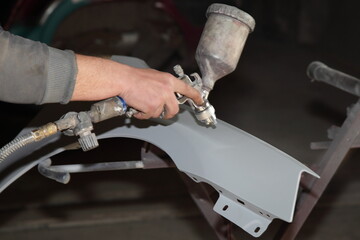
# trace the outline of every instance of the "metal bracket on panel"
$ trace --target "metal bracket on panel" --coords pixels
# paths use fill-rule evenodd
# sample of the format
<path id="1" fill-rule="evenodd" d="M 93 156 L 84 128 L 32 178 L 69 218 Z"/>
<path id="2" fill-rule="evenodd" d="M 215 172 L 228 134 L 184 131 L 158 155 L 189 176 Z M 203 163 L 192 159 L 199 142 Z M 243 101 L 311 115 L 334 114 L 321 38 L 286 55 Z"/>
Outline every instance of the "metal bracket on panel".
<path id="1" fill-rule="evenodd" d="M 263 233 L 264 233 L 268 226 L 272 220 L 254 212 L 244 206 L 244 202 L 236 201 L 233 200 L 220 193 L 219 199 L 217 201 L 213 209 L 219 214 L 223 216 L 240 227 L 245 231 L 251 235 L 255 237 L 259 237 Z"/>
<path id="2" fill-rule="evenodd" d="M 219 192 L 219 197 L 214 205 L 213 210 L 222 216 L 235 224 L 254 237 L 258 237 L 262 235 L 266 230 L 274 218 L 266 211 L 257 207 L 223 188 L 220 187 L 198 176 L 188 173 L 186 173 L 192 180 L 198 183 L 201 182 L 206 182 Z"/>

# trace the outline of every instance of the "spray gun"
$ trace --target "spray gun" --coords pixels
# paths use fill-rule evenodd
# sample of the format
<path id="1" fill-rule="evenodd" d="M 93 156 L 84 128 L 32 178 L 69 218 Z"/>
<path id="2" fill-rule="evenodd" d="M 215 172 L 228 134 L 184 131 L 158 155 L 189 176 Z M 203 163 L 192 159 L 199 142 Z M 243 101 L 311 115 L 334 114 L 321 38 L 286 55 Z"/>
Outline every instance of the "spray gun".
<path id="1" fill-rule="evenodd" d="M 191 83 L 190 77 L 183 72 L 181 66 L 177 65 L 174 69 L 179 78 L 200 91 L 204 101 L 203 105 L 199 106 L 190 100 L 188 100 L 193 110 L 197 120 L 208 125 L 215 125 L 216 121 L 215 108 L 208 102 L 208 97 L 210 92 L 213 88 L 216 81 L 234 71 L 237 65 L 245 43 L 249 33 L 253 31 L 255 26 L 255 20 L 248 14 L 237 8 L 223 4 L 212 4 L 207 10 L 206 15 L 208 18 L 204 28 L 197 48 L 195 57 L 201 73 L 202 78 L 196 73 L 190 74 L 195 80 Z M 182 98 L 180 103 L 186 102 Z"/>
<path id="2" fill-rule="evenodd" d="M 196 73 L 192 73 L 190 76 L 185 74 L 180 65 L 175 66 L 174 70 L 180 79 L 196 89 L 200 92 L 204 101 L 202 105 L 197 105 L 190 99 L 177 93 L 176 94 L 179 104 L 189 103 L 198 121 L 207 125 L 215 125 L 216 121 L 215 108 L 208 102 L 208 97 L 216 81 L 235 70 L 248 35 L 255 28 L 255 21 L 250 15 L 234 7 L 222 4 L 212 4 L 208 9 L 206 14 L 208 18 L 196 51 L 196 58 L 202 77 Z M 93 124 L 114 117 L 124 115 L 130 117 L 138 111 L 128 107 L 123 99 L 119 97 L 115 97 L 93 104 L 88 112 L 70 112 L 66 114 L 60 119 L 52 123 L 47 124 L 27 134 L 17 137 L 11 142 L 0 149 L 0 163 L 4 160 L 12 153 L 30 143 L 38 141 L 60 132 L 72 136 L 74 135 L 79 137 L 79 144 L 84 151 L 90 150 L 98 146 L 97 138 L 93 132 Z"/>
<path id="3" fill-rule="evenodd" d="M 237 65 L 243 49 L 244 45 L 249 33 L 253 31 L 255 27 L 255 20 L 247 13 L 235 7 L 223 4 L 211 4 L 207 10 L 206 15 L 208 18 L 204 28 L 197 48 L 195 57 L 201 73 L 202 78 L 196 73 L 186 75 L 180 65 L 175 65 L 174 70 L 178 77 L 186 83 L 198 90 L 201 94 L 204 102 L 202 105 L 196 105 L 192 100 L 185 97 L 180 94 L 176 94 L 178 99 L 179 104 L 189 103 L 198 121 L 207 125 L 215 125 L 216 121 L 215 108 L 208 102 L 208 97 L 210 92 L 213 88 L 216 81 L 234 71 Z M 138 111 L 133 109 L 129 109 L 127 113 L 128 118 Z"/>

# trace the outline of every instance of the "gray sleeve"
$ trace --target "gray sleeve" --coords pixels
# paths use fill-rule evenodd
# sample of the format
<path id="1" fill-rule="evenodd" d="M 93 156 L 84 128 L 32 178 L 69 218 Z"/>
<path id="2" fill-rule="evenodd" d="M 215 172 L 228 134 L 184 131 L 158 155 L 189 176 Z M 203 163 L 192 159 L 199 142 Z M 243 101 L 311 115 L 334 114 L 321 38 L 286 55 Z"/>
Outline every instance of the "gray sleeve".
<path id="1" fill-rule="evenodd" d="M 48 46 L 44 44 L 13 35 L 8 32 L 0 28 L 0 101 L 16 103 L 35 104 L 54 103 L 58 102 L 62 103 L 66 103 L 70 101 L 74 88 L 77 71 L 75 55 L 72 51 L 63 51 Z"/>

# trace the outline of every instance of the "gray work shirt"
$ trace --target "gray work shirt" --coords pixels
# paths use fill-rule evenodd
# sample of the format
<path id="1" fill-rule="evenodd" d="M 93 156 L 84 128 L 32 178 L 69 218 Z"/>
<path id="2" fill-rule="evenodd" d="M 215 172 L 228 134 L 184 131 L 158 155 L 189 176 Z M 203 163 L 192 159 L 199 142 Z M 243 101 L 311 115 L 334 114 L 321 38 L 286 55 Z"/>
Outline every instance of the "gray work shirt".
<path id="1" fill-rule="evenodd" d="M 0 101 L 12 102 L 13 103 L 33 104 L 56 103 L 56 102 L 65 103 L 69 102 L 73 93 L 77 71 L 77 67 L 75 55 L 72 51 L 64 51 L 50 47 L 42 43 L 23 38 L 12 34 L 3 30 L 0 26 Z"/>

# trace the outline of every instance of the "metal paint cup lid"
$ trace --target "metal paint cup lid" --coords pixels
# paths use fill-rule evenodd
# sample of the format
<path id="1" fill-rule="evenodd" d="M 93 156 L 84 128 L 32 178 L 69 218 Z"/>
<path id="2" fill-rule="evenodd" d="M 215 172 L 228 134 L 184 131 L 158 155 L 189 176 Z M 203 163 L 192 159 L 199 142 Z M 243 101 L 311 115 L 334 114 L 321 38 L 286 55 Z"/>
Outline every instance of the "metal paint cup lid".
<path id="1" fill-rule="evenodd" d="M 210 5 L 207 10 L 206 14 L 207 18 L 210 14 L 214 13 L 217 14 L 222 14 L 233 18 L 245 24 L 249 27 L 251 33 L 254 30 L 255 26 L 255 21 L 253 17 L 249 14 L 235 7 L 224 4 L 215 3 L 215 4 Z"/>

